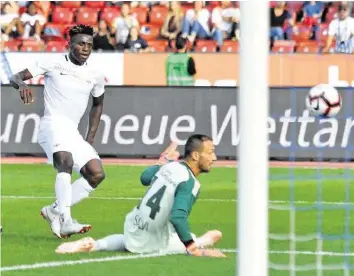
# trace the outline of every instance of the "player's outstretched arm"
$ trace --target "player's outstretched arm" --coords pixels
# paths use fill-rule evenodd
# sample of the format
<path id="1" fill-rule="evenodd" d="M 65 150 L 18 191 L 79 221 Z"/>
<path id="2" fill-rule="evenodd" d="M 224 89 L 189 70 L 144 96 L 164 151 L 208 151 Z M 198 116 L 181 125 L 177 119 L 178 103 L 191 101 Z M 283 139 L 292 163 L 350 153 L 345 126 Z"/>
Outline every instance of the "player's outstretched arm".
<path id="1" fill-rule="evenodd" d="M 91 144 L 93 144 L 95 135 L 97 131 L 100 121 L 103 109 L 104 94 L 100 95 L 102 96 L 97 97 L 93 97 L 93 100 L 91 109 L 89 117 L 89 129 L 87 134 L 86 141 Z"/>
<path id="2" fill-rule="evenodd" d="M 34 96 L 31 90 L 28 86 L 24 81 L 31 79 L 33 77 L 29 70 L 27 69 L 26 69 L 10 77 L 10 83 L 13 87 L 19 91 L 20 95 L 21 98 L 25 105 L 27 105 L 34 102 Z"/>

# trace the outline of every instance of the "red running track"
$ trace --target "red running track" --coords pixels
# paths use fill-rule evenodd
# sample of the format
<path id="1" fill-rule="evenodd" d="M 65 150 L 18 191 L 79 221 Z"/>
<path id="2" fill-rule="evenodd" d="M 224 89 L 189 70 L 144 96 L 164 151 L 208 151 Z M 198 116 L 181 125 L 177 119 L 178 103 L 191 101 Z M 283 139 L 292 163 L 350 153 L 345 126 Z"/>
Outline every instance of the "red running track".
<path id="1" fill-rule="evenodd" d="M 354 162 L 301 162 L 303 161 L 296 162 L 274 161 L 270 161 L 269 164 L 270 167 L 279 168 L 288 168 L 292 167 L 303 168 L 315 168 L 334 169 L 347 168 L 354 169 Z M 152 165 L 157 161 L 153 159 L 130 159 L 108 158 L 102 158 L 102 162 L 105 164 L 116 165 L 135 165 L 139 166 L 146 165 Z M 47 163 L 47 158 L 31 157 L 2 157 L 0 164 L 43 164 Z M 225 160 L 219 160 L 214 163 L 214 167 L 236 167 L 238 163 L 237 161 Z"/>

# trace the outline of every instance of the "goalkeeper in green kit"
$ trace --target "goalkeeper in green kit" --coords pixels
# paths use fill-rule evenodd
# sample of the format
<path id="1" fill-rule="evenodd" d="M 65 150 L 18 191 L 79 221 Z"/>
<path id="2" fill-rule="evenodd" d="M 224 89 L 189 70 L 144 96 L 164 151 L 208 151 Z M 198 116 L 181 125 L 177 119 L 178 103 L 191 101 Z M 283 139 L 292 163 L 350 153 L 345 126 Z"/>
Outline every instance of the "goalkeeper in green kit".
<path id="1" fill-rule="evenodd" d="M 205 135 L 196 134 L 189 137 L 185 146 L 185 158 L 182 162 L 177 161 L 179 154 L 176 150 L 177 146 L 174 142 L 161 154 L 158 165 L 147 168 L 141 175 L 141 183 L 149 188 L 139 204 L 126 216 L 124 226 L 124 234 L 116 234 L 97 240 L 88 237 L 77 241 L 64 243 L 57 247 L 56 252 L 60 254 L 99 251 L 128 251 L 133 253 L 185 254 L 194 256 L 227 257 L 221 252 L 214 249 L 207 249 L 215 244 L 222 236 L 221 232 L 217 230 L 208 231 L 200 237 L 196 237 L 189 229 L 188 218 L 194 204 L 199 194 L 200 184 L 196 177 L 202 173 L 209 173 L 212 163 L 216 160 L 215 149 L 212 139 Z"/>

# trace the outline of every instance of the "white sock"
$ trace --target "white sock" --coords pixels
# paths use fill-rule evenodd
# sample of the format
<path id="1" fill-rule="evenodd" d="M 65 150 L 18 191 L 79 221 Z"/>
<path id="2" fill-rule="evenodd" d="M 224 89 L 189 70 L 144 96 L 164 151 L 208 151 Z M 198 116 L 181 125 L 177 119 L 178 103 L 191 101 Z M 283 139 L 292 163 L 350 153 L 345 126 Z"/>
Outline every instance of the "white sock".
<path id="1" fill-rule="evenodd" d="M 81 177 L 72 184 L 72 202 L 71 204 L 72 206 L 78 203 L 89 196 L 90 193 L 94 190 L 89 184 L 85 178 Z"/>
<path id="2" fill-rule="evenodd" d="M 89 195 L 94 189 L 89 184 L 85 178 L 82 177 L 78 179 L 71 185 L 72 193 L 72 197 L 71 206 L 75 205 L 76 204 L 89 196 Z M 58 203 L 56 200 L 52 205 L 53 210 L 59 214 L 59 210 Z"/>
<path id="3" fill-rule="evenodd" d="M 99 240 L 95 241 L 95 247 L 94 245 L 95 251 L 122 251 L 120 252 L 126 251 L 125 246 L 125 239 L 123 234 L 114 234 L 116 235 L 111 235 Z"/>
<path id="4" fill-rule="evenodd" d="M 62 172 L 57 174 L 56 179 L 55 188 L 55 192 L 57 200 L 57 204 L 58 211 L 62 216 L 63 214 L 64 221 L 71 219 L 71 206 L 72 196 L 71 179 L 71 175 L 67 173 Z"/>

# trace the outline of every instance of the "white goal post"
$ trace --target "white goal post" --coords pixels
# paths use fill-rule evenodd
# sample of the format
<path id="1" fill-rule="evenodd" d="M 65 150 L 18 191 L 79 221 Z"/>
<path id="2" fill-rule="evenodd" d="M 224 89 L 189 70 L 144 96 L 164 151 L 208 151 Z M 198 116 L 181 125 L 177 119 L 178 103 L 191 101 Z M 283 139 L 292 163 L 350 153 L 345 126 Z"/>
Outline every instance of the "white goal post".
<path id="1" fill-rule="evenodd" d="M 238 237 L 237 276 L 268 276 L 268 130 L 267 126 L 269 97 L 268 84 L 269 25 L 269 2 L 264 0 L 249 0 L 241 2 L 241 36 L 240 86 L 238 97 L 238 104 L 240 115 L 240 145 L 238 149 L 239 156 L 238 181 L 238 217 L 237 226 Z"/>

